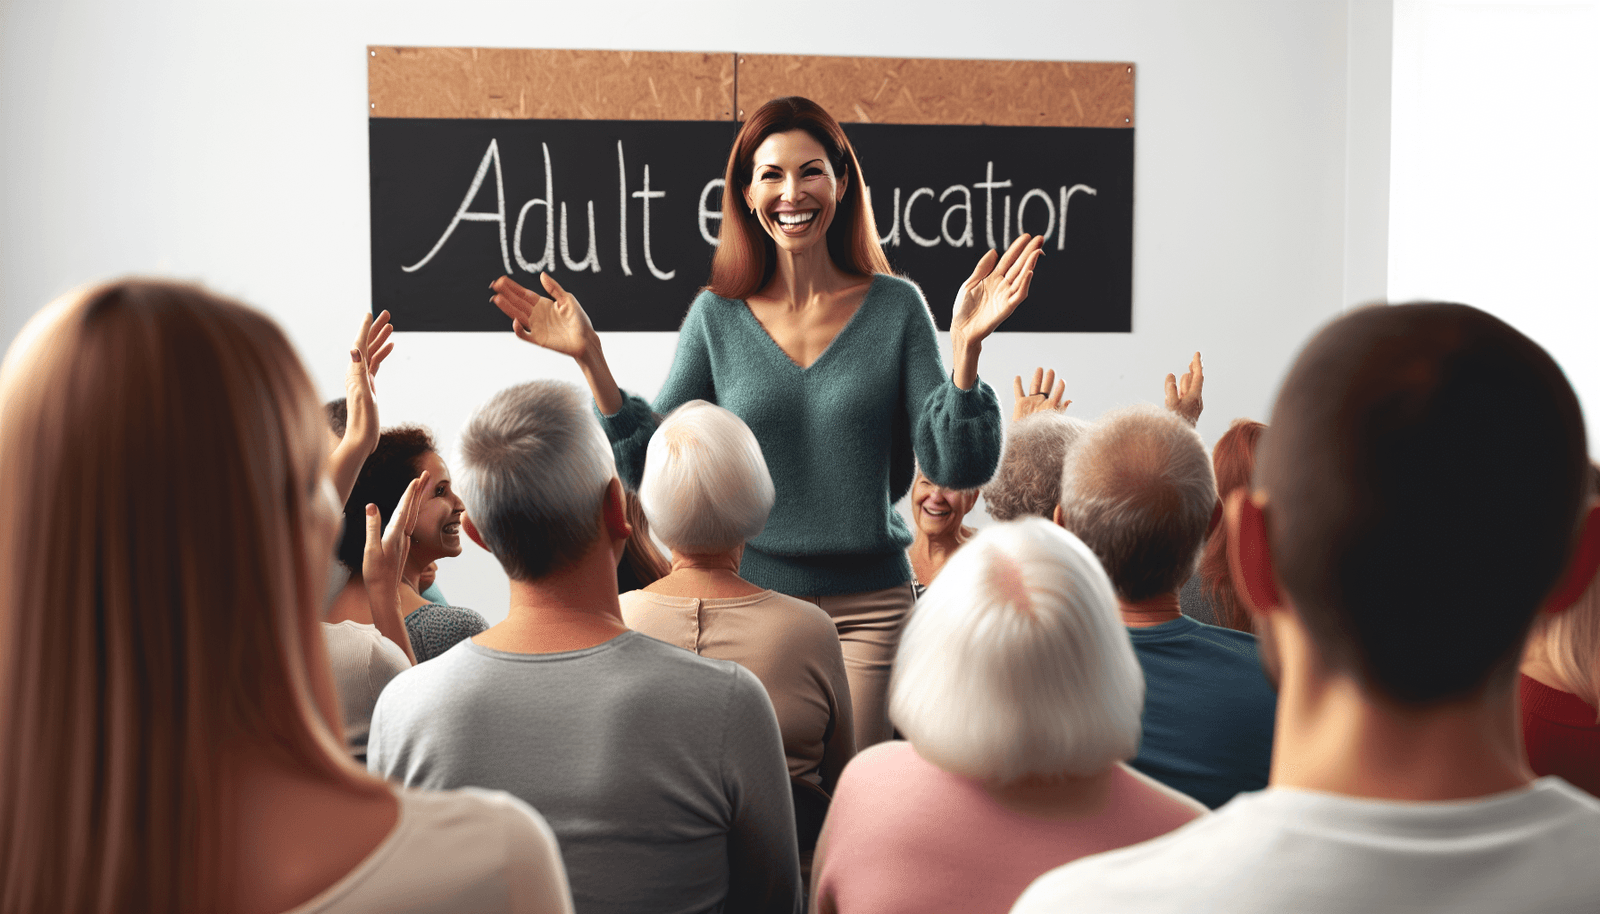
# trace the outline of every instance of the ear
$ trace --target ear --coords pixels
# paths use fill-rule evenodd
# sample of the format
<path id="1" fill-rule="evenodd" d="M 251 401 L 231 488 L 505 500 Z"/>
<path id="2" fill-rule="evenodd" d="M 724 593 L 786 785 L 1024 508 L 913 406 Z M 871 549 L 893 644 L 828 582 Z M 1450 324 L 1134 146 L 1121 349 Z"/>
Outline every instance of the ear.
<path id="1" fill-rule="evenodd" d="M 847 169 L 846 171 L 838 175 L 836 179 L 836 202 L 841 202 L 848 189 L 850 176 Z"/>
<path id="2" fill-rule="evenodd" d="M 486 551 L 490 551 L 486 545 L 479 531 L 469 515 L 463 512 L 461 522 L 464 531 L 472 542 Z"/>
<path id="3" fill-rule="evenodd" d="M 1246 488 L 1241 487 L 1229 495 L 1225 510 L 1225 523 L 1228 539 L 1230 570 L 1238 595 L 1252 616 L 1264 616 L 1282 605 L 1282 599 L 1277 586 L 1268 544 L 1265 508 Z"/>
<path id="4" fill-rule="evenodd" d="M 1585 592 L 1600 570 L 1600 504 L 1591 504 L 1580 527 L 1577 545 L 1567 567 L 1554 590 L 1545 602 L 1543 612 L 1557 614 L 1569 609 Z"/>
<path id="5" fill-rule="evenodd" d="M 1063 520 L 1063 513 L 1059 504 L 1054 507 L 1051 518 L 1052 522 L 1061 527 L 1065 528 Z"/>
<path id="6" fill-rule="evenodd" d="M 633 530 L 627 518 L 625 492 L 619 479 L 614 476 L 609 483 L 602 500 L 602 521 L 606 532 L 612 540 L 625 540 L 632 536 Z"/>
<path id="7" fill-rule="evenodd" d="M 742 191 L 742 195 L 745 202 L 745 208 L 748 210 L 753 210 L 754 206 L 752 188 L 753 185 L 746 185 Z"/>

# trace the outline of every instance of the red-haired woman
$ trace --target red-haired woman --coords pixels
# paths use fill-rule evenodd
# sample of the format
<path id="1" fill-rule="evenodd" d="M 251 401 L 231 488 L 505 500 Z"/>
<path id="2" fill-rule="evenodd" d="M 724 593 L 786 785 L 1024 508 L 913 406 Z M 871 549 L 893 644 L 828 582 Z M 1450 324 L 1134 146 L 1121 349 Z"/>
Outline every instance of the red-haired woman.
<path id="1" fill-rule="evenodd" d="M 727 161 L 720 237 L 709 284 L 694 301 L 681 328 L 673 369 L 653 405 L 619 390 L 602 355 L 601 344 L 577 300 L 545 273 L 546 299 L 503 277 L 494 283 L 494 302 L 512 319 L 518 337 L 575 358 L 590 384 L 624 481 L 636 486 L 657 417 L 694 398 L 716 403 L 739 415 L 757 436 L 776 488 L 776 503 L 765 529 L 745 547 L 739 575 L 761 586 L 816 602 L 834 618 L 843 642 L 860 748 L 889 738 L 886 699 L 888 676 L 902 623 L 913 602 L 905 550 L 913 536 L 891 505 L 912 483 L 913 453 L 932 482 L 954 489 L 976 488 L 988 480 L 998 463 L 1003 428 L 996 396 L 976 375 L 981 342 L 1025 299 L 1042 242 L 1023 234 L 1002 256 L 990 250 L 957 294 L 951 328 L 953 373 L 945 374 L 930 313 L 917 285 L 889 274 L 855 154 L 838 123 L 813 101 L 791 96 L 769 101 L 744 123 Z"/>
<path id="2" fill-rule="evenodd" d="M 1211 605 L 1214 616 L 1212 624 L 1244 632 L 1254 632 L 1251 619 L 1237 596 L 1231 577 L 1226 536 L 1214 531 L 1206 543 L 1199 571 L 1200 585 L 1203 598 Z M 1235 420 L 1213 448 L 1213 464 L 1219 496 L 1223 503 L 1236 488 L 1249 489 L 1254 469 L 1256 448 L 1267 426 L 1259 422 L 1242 418 Z"/>

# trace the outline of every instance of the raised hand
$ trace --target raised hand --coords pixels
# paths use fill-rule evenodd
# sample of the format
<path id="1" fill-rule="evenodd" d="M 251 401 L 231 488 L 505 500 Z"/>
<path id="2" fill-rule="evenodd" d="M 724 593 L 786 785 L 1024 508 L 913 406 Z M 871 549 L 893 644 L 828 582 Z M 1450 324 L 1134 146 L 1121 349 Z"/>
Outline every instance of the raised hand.
<path id="1" fill-rule="evenodd" d="M 513 320 L 513 330 L 519 338 L 559 353 L 580 359 L 587 355 L 595 336 L 591 322 L 575 296 L 563 289 L 549 273 L 541 273 L 541 283 L 551 298 L 541 296 L 504 275 L 490 284 L 495 293 L 491 300 L 501 311 Z"/>
<path id="2" fill-rule="evenodd" d="M 1196 424 L 1203 410 L 1202 390 L 1204 381 L 1200 352 L 1195 352 L 1186 372 L 1180 379 L 1169 373 L 1165 379 L 1165 406 L 1181 416 L 1192 425 Z"/>
<path id="3" fill-rule="evenodd" d="M 621 410 L 623 403 L 622 395 L 605 360 L 598 335 L 577 299 L 561 287 L 549 273 L 541 273 L 541 283 L 552 298 L 545 298 L 525 288 L 504 275 L 490 284 L 495 293 L 491 301 L 513 321 L 513 331 L 521 339 L 574 358 L 585 375 L 596 403 L 602 413 L 612 416 Z"/>
<path id="4" fill-rule="evenodd" d="M 416 660 L 403 619 L 400 598 L 400 585 L 421 501 L 420 493 L 426 490 L 431 474 L 424 470 L 406 489 L 385 530 L 380 530 L 381 518 L 377 505 L 366 505 L 366 541 L 362 562 L 363 580 L 373 621 L 383 635 L 401 647 L 414 665 Z"/>
<path id="5" fill-rule="evenodd" d="M 1063 400 L 1065 389 L 1065 380 L 1057 380 L 1054 369 L 1047 371 L 1039 366 L 1035 371 L 1028 389 L 1025 394 L 1021 376 L 1014 377 L 1014 392 L 1015 402 L 1013 416 L 1014 422 L 1036 412 L 1049 411 L 1063 411 L 1071 404 L 1071 400 Z"/>
<path id="6" fill-rule="evenodd" d="M 985 254 L 958 293 L 951 322 L 951 338 L 959 345 L 981 343 L 1027 298 L 1035 265 L 1042 254 L 1043 237 L 1022 234 L 1012 243 L 1002 257 L 992 250 Z"/>
<path id="7" fill-rule="evenodd" d="M 394 344 L 390 340 L 393 329 L 389 312 L 385 309 L 375 320 L 370 313 L 364 315 L 358 334 L 349 353 L 349 361 L 346 374 L 346 397 L 347 417 L 344 437 L 331 456 L 329 470 L 336 492 L 342 501 L 347 499 L 355 483 L 362 465 L 377 445 L 380 432 L 374 377 L 382 363 L 393 350 Z"/>

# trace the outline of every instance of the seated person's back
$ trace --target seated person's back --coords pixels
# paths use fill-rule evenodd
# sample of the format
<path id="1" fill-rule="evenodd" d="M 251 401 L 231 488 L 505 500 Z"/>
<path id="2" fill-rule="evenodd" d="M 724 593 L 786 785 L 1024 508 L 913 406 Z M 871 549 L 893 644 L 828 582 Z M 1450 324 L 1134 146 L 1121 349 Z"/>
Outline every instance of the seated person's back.
<path id="1" fill-rule="evenodd" d="M 766 689 L 779 721 L 789 773 L 831 792 L 844 765 L 854 754 L 854 729 L 848 681 L 837 629 L 831 617 L 815 604 L 753 585 L 737 576 L 743 545 L 763 529 L 774 500 L 774 487 L 756 437 L 735 413 L 698 399 L 682 405 L 662 421 L 649 443 L 638 501 L 649 523 L 672 552 L 671 571 L 646 587 L 620 596 L 624 621 L 634 630 L 703 656 L 733 661 L 754 673 Z"/>
<path id="2" fill-rule="evenodd" d="M 1505 323 L 1460 304 L 1360 308 L 1335 321 L 1308 344 L 1283 383 L 1258 460 L 1254 491 L 1229 495 L 1225 522 L 1238 592 L 1262 634 L 1262 662 L 1281 690 L 1270 787 L 1234 800 L 1202 822 L 1145 844 L 1072 863 L 1036 880 L 1013 909 L 1019 914 L 1062 911 L 1167 912 L 1593 912 L 1600 909 L 1600 802 L 1557 777 L 1533 778 L 1524 759 L 1516 714 L 1518 665 L 1530 625 L 1542 606 L 1559 612 L 1595 571 L 1567 557 L 1600 555 L 1600 510 L 1585 487 L 1585 425 L 1571 387 L 1549 355 Z M 1461 498 L 1462 491 L 1494 479 L 1495 499 Z M 1483 435 L 1485 415 L 1497 417 L 1493 435 Z"/>
<path id="3" fill-rule="evenodd" d="M 1088 547 L 1041 518 L 1028 518 L 982 531 L 955 555 L 919 603 L 903 637 L 891 688 L 891 718 L 910 741 L 879 744 L 856 757 L 841 778 L 817 854 L 813 897 L 815 914 L 917 914 L 928 911 L 1004 914 L 1033 879 L 1063 862 L 1148 840 L 1206 815 L 1202 804 L 1127 767 L 1139 737 L 1142 679 L 1109 583 Z"/>
<path id="4" fill-rule="evenodd" d="M 746 851 L 759 859 L 786 849 L 750 846 L 782 834 L 760 826 L 764 818 L 789 817 L 789 786 L 772 759 L 776 730 L 762 687 L 752 674 L 732 662 L 704 659 L 631 631 L 592 648 L 549 654 L 510 653 L 467 642 L 395 678 L 381 695 L 368 745 L 372 770 L 412 787 L 439 789 L 468 786 L 505 790 L 537 808 L 557 835 L 578 911 L 717 911 L 728 890 L 730 856 Z"/>
<path id="5" fill-rule="evenodd" d="M 1209 454 L 1196 431 L 1179 415 L 1152 405 L 1126 408 L 1103 415 L 1068 451 L 1063 468 L 1057 521 L 1095 551 L 1115 589 L 1119 608 L 1144 673 L 1146 693 L 1139 753 L 1132 765 L 1145 773 L 1215 809 L 1240 792 L 1265 788 L 1272 749 L 1276 695 L 1258 667 L 1255 636 L 1203 624 L 1181 615 L 1178 592 L 1191 576 L 1218 501 Z"/>
<path id="6" fill-rule="evenodd" d="M 802 899 L 791 795 L 776 718 L 759 680 L 734 663 L 699 657 L 625 628 L 616 599 L 616 569 L 629 529 L 612 453 L 586 399 L 566 384 L 536 382 L 502 391 L 472 417 L 462 435 L 461 487 L 468 509 L 463 529 L 498 558 L 512 581 L 507 620 L 395 678 L 379 699 L 369 739 L 369 767 L 411 786 L 498 786 L 529 802 L 548 819 L 562 847 L 575 907 L 582 914 L 625 912 L 797 911 Z"/>
<path id="7" fill-rule="evenodd" d="M 1131 766 L 1215 809 L 1240 792 L 1263 789 L 1267 784 L 1277 696 L 1262 673 L 1255 636 L 1181 617 L 1150 627 L 1128 629 L 1134 649 L 1145 675 L 1146 691 L 1140 750 Z"/>

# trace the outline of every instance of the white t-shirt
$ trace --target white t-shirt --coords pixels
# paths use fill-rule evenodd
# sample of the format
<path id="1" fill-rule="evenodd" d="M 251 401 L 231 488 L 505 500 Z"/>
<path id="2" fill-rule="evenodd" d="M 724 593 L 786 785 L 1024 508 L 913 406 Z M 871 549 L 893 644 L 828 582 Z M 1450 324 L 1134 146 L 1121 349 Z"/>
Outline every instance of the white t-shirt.
<path id="1" fill-rule="evenodd" d="M 364 761 L 372 711 L 379 695 L 388 682 L 411 665 L 400 647 L 382 635 L 374 625 L 345 620 L 339 623 L 323 623 L 326 646 L 341 707 L 347 744 L 352 755 L 358 760 Z"/>
<path id="2" fill-rule="evenodd" d="M 528 805 L 504 792 L 473 789 L 431 792 L 396 788 L 400 818 L 392 831 L 365 860 L 333 886 L 288 914 L 406 914 L 572 914 L 570 893 L 555 837 L 544 819 Z"/>
<path id="3" fill-rule="evenodd" d="M 1036 880 L 1018 900 L 1011 914 L 1058 912 L 1186 912 L 1296 912 L 1302 914 L 1389 912 L 1596 914 L 1600 906 L 1600 802 L 1556 777 L 1546 777 L 1525 788 L 1477 800 L 1419 803 L 1371 800 L 1282 787 L 1241 795 L 1213 813 L 1158 839 L 1061 866 Z"/>

